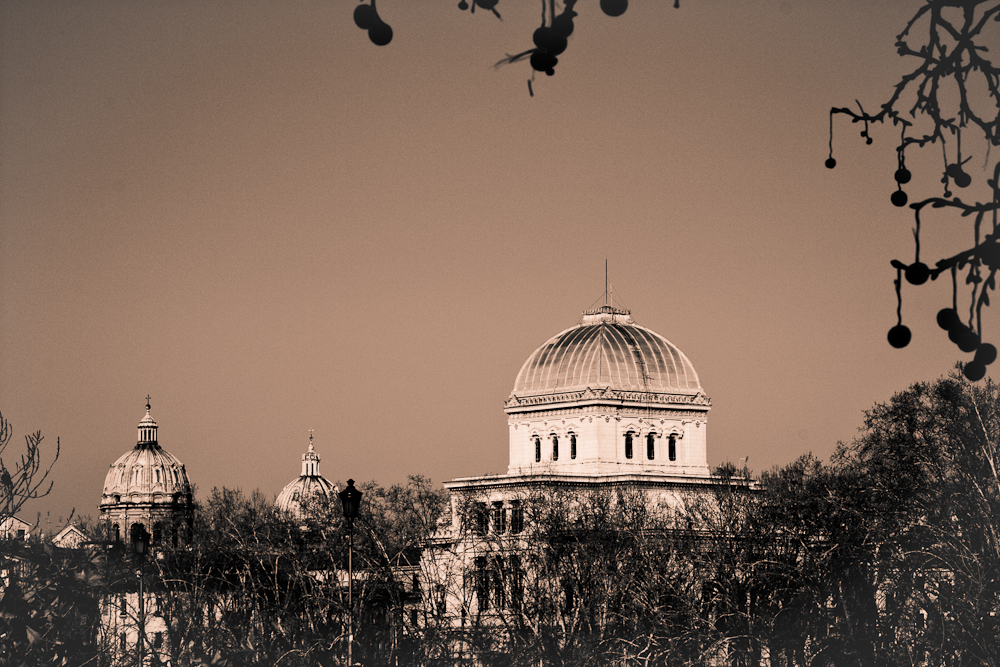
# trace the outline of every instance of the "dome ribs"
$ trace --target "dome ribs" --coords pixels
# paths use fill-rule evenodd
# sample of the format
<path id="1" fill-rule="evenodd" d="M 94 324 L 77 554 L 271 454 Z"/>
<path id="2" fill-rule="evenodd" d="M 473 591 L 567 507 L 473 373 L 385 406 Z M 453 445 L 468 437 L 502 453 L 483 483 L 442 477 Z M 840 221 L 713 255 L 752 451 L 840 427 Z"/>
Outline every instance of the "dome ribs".
<path id="1" fill-rule="evenodd" d="M 574 372 L 578 368 L 586 368 L 581 362 L 586 356 L 590 336 L 583 326 L 568 331 L 560 340 L 560 347 L 563 352 L 560 356 L 554 385 L 548 385 L 560 389 L 568 389 L 580 384 L 579 373 Z M 584 378 L 588 375 L 584 370 Z"/>
<path id="2" fill-rule="evenodd" d="M 606 352 L 609 359 L 608 367 L 609 379 L 611 385 L 626 389 L 636 389 L 631 379 L 634 374 L 635 359 L 621 330 L 616 325 L 607 325 L 604 339 Z"/>
<path id="3" fill-rule="evenodd" d="M 522 397 L 562 393 L 607 387 L 618 390 L 650 393 L 701 392 L 700 382 L 694 367 L 684 353 L 669 341 L 655 332 L 635 324 L 627 311 L 613 311 L 602 312 L 586 311 L 580 323 L 553 336 L 530 355 L 520 369 L 511 395 Z"/>

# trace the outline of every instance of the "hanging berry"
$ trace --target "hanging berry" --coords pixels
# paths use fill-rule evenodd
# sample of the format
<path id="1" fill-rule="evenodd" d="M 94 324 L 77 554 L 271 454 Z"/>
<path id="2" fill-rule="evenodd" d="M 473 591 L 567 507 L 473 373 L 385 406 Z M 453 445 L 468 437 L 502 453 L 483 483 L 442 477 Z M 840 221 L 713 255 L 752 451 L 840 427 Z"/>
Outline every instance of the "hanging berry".
<path id="1" fill-rule="evenodd" d="M 908 327 L 902 324 L 898 324 L 890 329 L 887 336 L 888 342 L 895 348 L 902 348 L 907 346 L 911 339 L 911 333 Z"/>
<path id="2" fill-rule="evenodd" d="M 907 267 L 905 271 L 905 276 L 908 282 L 915 285 L 920 285 L 925 283 L 928 279 L 930 275 L 930 270 L 928 266 L 921 262 L 917 261 Z"/>
<path id="3" fill-rule="evenodd" d="M 600 7 L 605 14 L 611 17 L 618 17 L 626 12 L 628 5 L 628 0 L 600 0 Z"/>

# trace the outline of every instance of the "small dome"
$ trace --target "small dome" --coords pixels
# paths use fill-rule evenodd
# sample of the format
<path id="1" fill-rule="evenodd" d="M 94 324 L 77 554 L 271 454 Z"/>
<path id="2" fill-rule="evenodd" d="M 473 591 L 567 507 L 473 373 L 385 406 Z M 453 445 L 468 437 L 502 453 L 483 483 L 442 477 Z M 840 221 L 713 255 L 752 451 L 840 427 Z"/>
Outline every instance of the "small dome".
<path id="1" fill-rule="evenodd" d="M 602 388 L 650 393 L 697 394 L 702 392 L 698 375 L 690 361 L 679 348 L 658 334 L 635 323 L 629 312 L 605 305 L 595 310 L 586 311 L 578 324 L 550 338 L 526 360 L 516 378 L 511 396 L 521 397 Z"/>
<path id="2" fill-rule="evenodd" d="M 314 448 L 311 432 L 307 451 L 302 457 L 302 471 L 300 476 L 286 485 L 278 495 L 275 502 L 280 510 L 287 512 L 297 518 L 302 518 L 303 512 L 303 503 L 310 498 L 314 498 L 320 502 L 332 502 L 335 498 L 338 491 L 337 487 L 319 474 L 319 466 L 320 458 Z"/>
<path id="3" fill-rule="evenodd" d="M 112 464 L 106 476 L 101 502 L 102 506 L 128 502 L 138 503 L 171 504 L 184 499 L 190 494 L 190 485 L 184 465 L 173 455 L 159 446 L 157 439 L 157 425 L 151 416 L 148 404 L 146 414 L 138 425 L 139 435 L 137 445 Z"/>

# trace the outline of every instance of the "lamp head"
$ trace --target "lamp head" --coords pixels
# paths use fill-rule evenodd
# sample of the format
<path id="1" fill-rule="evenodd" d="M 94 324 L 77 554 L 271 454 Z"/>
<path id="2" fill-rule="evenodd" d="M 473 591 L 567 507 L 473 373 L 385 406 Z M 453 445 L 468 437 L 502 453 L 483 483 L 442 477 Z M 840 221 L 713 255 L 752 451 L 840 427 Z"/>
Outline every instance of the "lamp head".
<path id="1" fill-rule="evenodd" d="M 145 555 L 148 551 L 150 542 L 150 536 L 143 524 L 134 524 L 131 529 L 131 537 L 133 549 L 135 553 L 141 556 Z"/>
<path id="2" fill-rule="evenodd" d="M 363 494 L 355 488 L 353 479 L 349 479 L 347 487 L 342 491 L 338 495 L 343 505 L 344 517 L 352 520 L 358 516 L 360 505 L 360 501 Z"/>

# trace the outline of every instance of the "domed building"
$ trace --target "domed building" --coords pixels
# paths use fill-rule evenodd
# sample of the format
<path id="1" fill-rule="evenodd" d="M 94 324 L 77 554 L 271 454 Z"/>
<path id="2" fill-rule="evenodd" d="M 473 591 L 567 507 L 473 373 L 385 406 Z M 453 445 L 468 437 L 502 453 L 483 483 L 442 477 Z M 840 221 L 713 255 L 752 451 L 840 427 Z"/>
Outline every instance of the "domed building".
<path id="1" fill-rule="evenodd" d="M 635 323 L 629 312 L 608 305 L 585 312 L 578 324 L 550 338 L 530 355 L 521 367 L 505 405 L 510 433 L 510 461 L 508 474 L 543 472 L 585 474 L 653 473 L 659 475 L 708 476 L 705 432 L 710 402 L 701 387 L 697 372 L 686 355 L 666 338 Z"/>
<path id="2" fill-rule="evenodd" d="M 325 478 L 319 473 L 320 456 L 315 452 L 312 432 L 310 432 L 308 448 L 307 452 L 302 455 L 302 467 L 300 476 L 286 485 L 278 495 L 275 502 L 278 508 L 296 518 L 301 519 L 304 514 L 304 506 L 309 498 L 321 503 L 327 503 L 335 501 L 338 490 L 336 486 Z"/>
<path id="3" fill-rule="evenodd" d="M 721 480 L 710 474 L 707 457 L 707 418 L 711 405 L 692 362 L 678 347 L 661 335 L 637 324 L 627 310 L 607 305 L 584 312 L 577 324 L 549 338 L 529 355 L 520 368 L 504 407 L 508 424 L 509 465 L 505 474 L 458 478 L 443 484 L 450 494 L 451 512 L 443 517 L 425 549 L 422 563 L 428 580 L 426 595 L 433 596 L 440 614 L 456 626 L 464 624 L 469 614 L 477 616 L 508 594 L 491 588 L 503 571 L 509 581 L 519 581 L 523 567 L 536 556 L 520 555 L 531 535 L 532 507 L 557 493 L 568 492 L 579 499 L 593 492 L 628 492 L 628 496 L 659 508 L 682 508 L 689 499 L 709 499 Z M 739 487 L 750 488 L 749 480 L 736 480 Z M 678 530 L 691 530 L 687 518 Z"/>
<path id="4" fill-rule="evenodd" d="M 193 501 L 190 483 L 184 466 L 179 459 L 161 447 L 158 442 L 158 425 L 151 415 L 147 396 L 146 413 L 138 425 L 138 441 L 134 448 L 123 455 L 112 465 L 107 473 L 99 509 L 101 522 L 105 522 L 114 540 L 128 540 L 133 528 L 141 525 L 151 536 L 153 544 L 168 542 L 176 544 L 189 538 L 193 514 Z"/>

